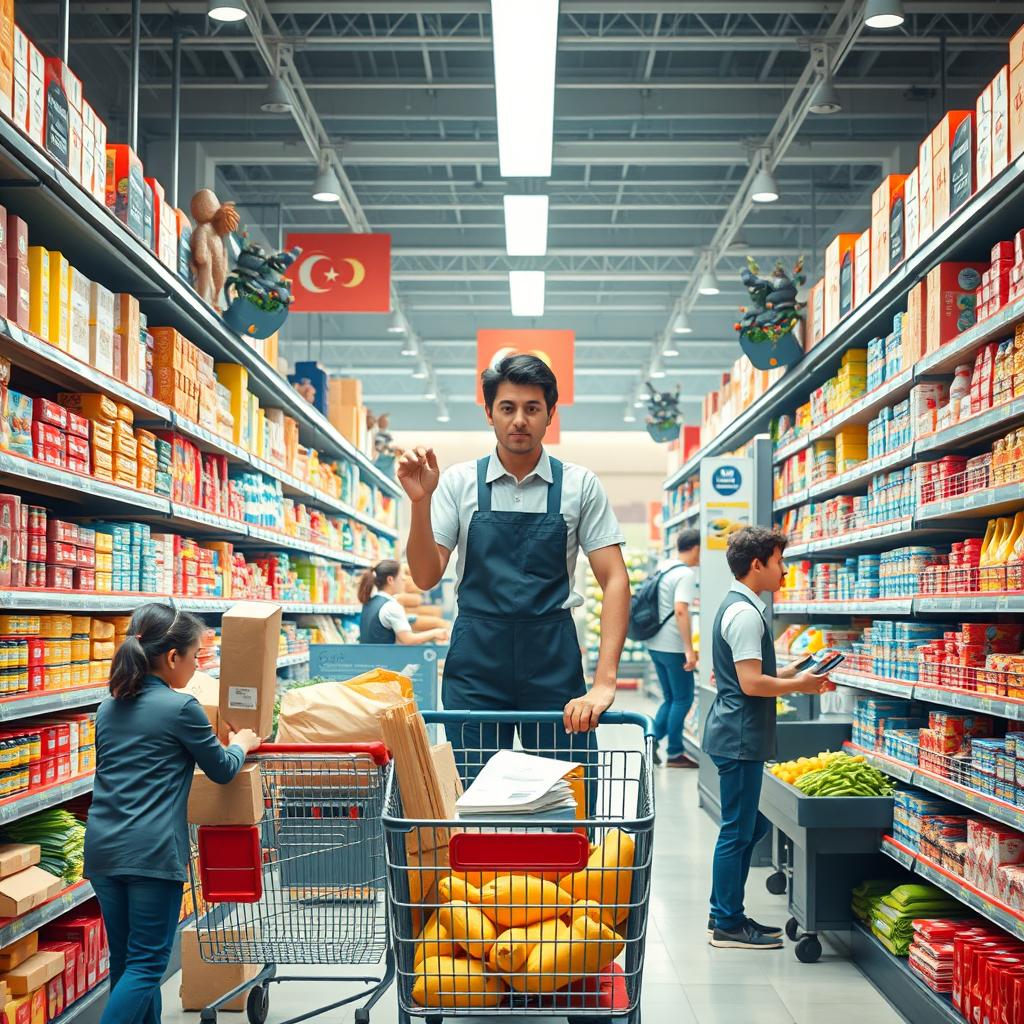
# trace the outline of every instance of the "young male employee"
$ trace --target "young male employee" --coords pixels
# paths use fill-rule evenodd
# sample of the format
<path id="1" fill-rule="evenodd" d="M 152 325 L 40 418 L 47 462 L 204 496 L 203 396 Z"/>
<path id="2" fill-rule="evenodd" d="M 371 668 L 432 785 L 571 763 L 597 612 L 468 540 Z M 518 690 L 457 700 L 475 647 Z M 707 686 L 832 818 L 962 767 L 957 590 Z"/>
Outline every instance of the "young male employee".
<path id="1" fill-rule="evenodd" d="M 708 929 L 711 946 L 726 948 L 781 948 L 781 929 L 758 924 L 745 916 L 743 898 L 753 850 L 771 826 L 758 809 L 764 763 L 775 754 L 776 698 L 791 693 L 821 693 L 832 688 L 827 676 L 795 672 L 792 666 L 777 671 L 773 637 L 764 616 L 767 607 L 759 594 L 778 592 L 784 580 L 783 552 L 788 541 L 784 532 L 748 526 L 730 536 L 726 556 L 734 581 L 716 616 L 712 632 L 712 656 L 717 692 L 704 729 L 702 748 L 716 765 L 720 777 L 721 825 L 714 856 L 710 914 Z"/>
<path id="2" fill-rule="evenodd" d="M 555 376 L 545 362 L 533 356 L 515 355 L 482 374 L 485 411 L 496 438 L 496 451 L 475 461 L 456 465 L 440 474 L 434 450 L 420 447 L 401 456 L 397 476 L 413 506 L 406 556 L 414 582 L 425 591 L 435 587 L 457 548 L 457 616 L 444 669 L 442 698 L 445 709 L 481 711 L 562 711 L 564 729 L 520 729 L 523 746 L 579 753 L 593 749 L 592 735 L 573 740 L 573 734 L 589 733 L 615 698 L 617 667 L 626 635 L 630 590 L 620 546 L 625 542 L 601 484 L 590 470 L 552 458 L 541 445 L 559 396 Z M 586 690 L 578 640 L 570 611 L 584 601 L 572 588 L 578 551 L 582 548 L 604 593 L 599 658 L 591 690 Z M 472 772 L 496 749 L 512 747 L 513 727 L 481 729 L 477 726 L 448 731 L 459 758 Z"/>

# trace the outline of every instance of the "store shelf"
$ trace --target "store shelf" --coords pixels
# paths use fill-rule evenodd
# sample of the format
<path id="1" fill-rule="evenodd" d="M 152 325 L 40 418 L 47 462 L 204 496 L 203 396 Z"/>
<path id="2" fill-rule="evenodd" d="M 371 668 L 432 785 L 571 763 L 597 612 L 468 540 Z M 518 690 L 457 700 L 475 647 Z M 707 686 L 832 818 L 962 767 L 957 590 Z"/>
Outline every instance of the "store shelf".
<path id="1" fill-rule="evenodd" d="M 900 543 L 911 543 L 929 533 L 913 528 L 913 516 L 906 516 L 898 519 L 859 528 L 844 530 L 834 535 L 818 538 L 814 540 L 789 544 L 786 549 L 786 556 L 791 558 L 832 553 L 877 550 L 886 548 L 893 539 L 899 538 Z"/>
<path id="2" fill-rule="evenodd" d="M 861 922 L 853 921 L 852 929 L 853 958 L 863 972 L 908 1021 L 927 1021 L 931 1024 L 964 1024 L 964 1019 L 952 1004 L 951 999 L 930 989 L 920 976 L 910 968 L 907 958 L 893 956 Z"/>
<path id="3" fill-rule="evenodd" d="M 1002 341 L 1024 315 L 1024 297 L 1010 303 L 992 317 L 986 319 L 963 332 L 950 342 L 919 360 L 915 368 L 918 378 L 952 373 L 956 366 L 964 362 L 967 357 L 972 356 L 977 347 L 991 341 Z"/>
<path id="4" fill-rule="evenodd" d="M 805 488 L 800 490 L 776 499 L 773 502 L 773 511 L 777 513 L 781 512 L 793 507 L 797 507 L 807 503 L 809 496 L 809 489 Z"/>
<path id="5" fill-rule="evenodd" d="M 279 604 L 285 614 L 321 614 L 345 616 L 359 614 L 362 610 L 360 605 L 354 605 L 308 602 L 265 602 Z M 220 613 L 237 603 L 236 599 L 175 597 L 167 599 L 175 608 L 196 613 Z M 147 595 L 153 599 L 155 595 Z"/>
<path id="6" fill-rule="evenodd" d="M 777 382 L 739 414 L 663 483 L 669 490 L 697 472 L 703 458 L 730 452 L 759 432 L 768 429 L 772 417 L 790 413 L 832 373 L 845 349 L 874 335 L 884 336 L 890 331 L 893 313 L 905 308 L 905 294 L 939 261 L 971 257 L 1005 234 L 1005 224 L 1024 223 L 1024 157 L 1019 158 L 968 201 L 831 332 Z M 1002 336 L 1024 311 L 1003 310 L 999 315 L 983 322 L 950 343 L 956 349 L 943 348 L 944 358 L 921 362 L 914 370 L 916 379 L 946 371 L 961 357 L 983 341 Z M 887 396 L 894 399 L 898 390 Z M 945 358 L 955 361 L 946 365 Z"/>
<path id="7" fill-rule="evenodd" d="M 924 613 L 932 612 L 936 613 L 967 612 L 992 614 L 1002 612 L 1024 612 L 1024 594 L 1018 593 L 1011 594 L 999 593 L 980 593 L 961 596 L 937 595 L 920 595 L 913 600 L 914 611 Z"/>
<path id="8" fill-rule="evenodd" d="M 151 323 L 175 327 L 219 361 L 231 361 L 247 366 L 250 390 L 267 406 L 281 407 L 299 422 L 302 443 L 313 445 L 329 456 L 340 456 L 356 464 L 365 478 L 391 494 L 398 494 L 398 485 L 385 475 L 293 390 L 288 383 L 200 300 L 192 288 L 162 264 L 128 229 L 6 120 L 0 124 L 0 194 L 10 209 L 24 217 L 30 224 L 34 243 L 61 251 L 73 266 L 110 289 L 135 293 Z"/>
<path id="9" fill-rule="evenodd" d="M 694 735 L 684 730 L 683 735 L 683 745 L 685 753 L 692 759 L 696 761 L 700 761 L 701 749 L 699 739 Z"/>
<path id="10" fill-rule="evenodd" d="M 699 504 L 692 504 L 662 522 L 662 530 L 666 531 L 685 522 L 688 522 L 698 517 L 700 509 Z"/>
<path id="11" fill-rule="evenodd" d="M 923 854 L 910 850 L 890 837 L 886 837 L 882 844 L 882 852 L 904 866 L 910 868 L 915 874 L 939 888 L 1019 939 L 1024 941 L 1024 917 L 994 897 L 978 889 L 966 881 L 952 874 Z"/>
<path id="12" fill-rule="evenodd" d="M 798 614 L 821 615 L 849 615 L 853 616 L 866 615 L 881 617 L 911 615 L 913 601 L 909 598 L 881 598 L 866 600 L 834 601 L 830 600 L 806 602 L 777 600 L 773 602 L 773 610 L 775 614 L 785 615 Z"/>
<path id="13" fill-rule="evenodd" d="M 0 919 L 0 947 L 5 947 L 16 941 L 22 936 L 38 929 L 92 898 L 93 892 L 90 882 L 82 881 L 69 887 L 48 902 L 21 916 L 13 919 Z"/>
<path id="14" fill-rule="evenodd" d="M 1004 433 L 1009 422 L 1024 417 L 1024 398 L 1019 398 L 999 405 L 965 418 L 950 426 L 915 440 L 915 455 L 930 455 L 950 451 L 956 451 Z"/>
<path id="15" fill-rule="evenodd" d="M 773 454 L 773 464 L 778 465 L 784 462 L 793 456 L 806 449 L 811 443 L 811 434 L 808 433 L 787 442 L 783 445 L 777 447 Z"/>
<path id="16" fill-rule="evenodd" d="M 93 790 L 94 773 L 90 772 L 66 781 L 56 783 L 38 790 L 0 800 L 0 825 L 4 825 L 45 809 L 56 806 Z M 0 947 L 7 944 L 3 942 Z"/>
<path id="17" fill-rule="evenodd" d="M 0 722 L 12 722 L 35 716 L 54 713 L 73 708 L 86 707 L 100 703 L 108 694 L 108 689 L 105 685 L 80 687 L 28 695 L 23 695 L 0 699 Z"/>
<path id="18" fill-rule="evenodd" d="M 846 741 L 843 745 L 845 750 L 852 755 L 863 757 L 865 761 L 891 777 L 905 783 L 913 783 L 916 772 L 916 766 L 863 747 L 851 741 Z"/>
<path id="19" fill-rule="evenodd" d="M 335 561 L 351 566 L 364 568 L 373 564 L 374 560 L 362 555 L 334 548 L 297 537 L 293 537 L 278 531 L 253 525 L 243 526 L 244 536 L 250 540 L 275 548 L 289 549 Z"/>
<path id="20" fill-rule="evenodd" d="M 1024 505 L 1024 483 L 1019 482 L 974 491 L 921 504 L 917 509 L 915 515 L 915 522 L 925 522 L 955 518 L 973 518 L 994 516 Z"/>
<path id="21" fill-rule="evenodd" d="M 914 368 L 909 368 L 893 378 L 885 381 L 868 392 L 843 409 L 835 413 L 820 424 L 812 428 L 808 435 L 810 442 L 832 436 L 846 426 L 853 424 L 868 424 L 881 409 L 910 388 L 914 375 Z"/>
<path id="22" fill-rule="evenodd" d="M 885 455 L 868 460 L 843 473 L 827 479 L 808 488 L 808 499 L 819 500 L 841 493 L 845 493 L 848 489 L 867 484 L 876 474 L 903 467 L 913 462 L 915 453 L 912 445 L 908 444 Z"/>
<path id="23" fill-rule="evenodd" d="M 1024 721 L 1024 701 L 922 684 L 914 684 L 914 699 L 921 701 L 938 704 L 959 710 L 963 710 L 992 715 L 1017 721 Z"/>
<path id="24" fill-rule="evenodd" d="M 865 674 L 837 670 L 829 674 L 832 681 L 839 684 L 861 689 L 866 689 L 872 692 L 910 699 L 913 697 L 914 683 L 893 679 L 888 679 Z"/>

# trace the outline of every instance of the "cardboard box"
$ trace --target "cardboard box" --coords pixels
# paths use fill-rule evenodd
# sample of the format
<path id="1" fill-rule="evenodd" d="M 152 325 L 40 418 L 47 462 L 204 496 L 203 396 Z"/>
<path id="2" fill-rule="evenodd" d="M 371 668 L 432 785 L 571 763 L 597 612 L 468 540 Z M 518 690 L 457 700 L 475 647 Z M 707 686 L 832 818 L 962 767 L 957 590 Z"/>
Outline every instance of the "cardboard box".
<path id="1" fill-rule="evenodd" d="M 30 286 L 30 275 L 28 263 L 28 232 L 27 223 L 18 216 L 8 213 L 6 217 L 8 318 L 24 330 L 29 330 Z"/>
<path id="2" fill-rule="evenodd" d="M 805 351 L 808 351 L 824 337 L 824 300 L 825 282 L 822 278 L 811 287 L 807 311 L 807 326 L 804 343 Z"/>
<path id="3" fill-rule="evenodd" d="M 920 205 L 918 168 L 916 166 L 908 175 L 904 184 L 904 256 L 909 257 L 920 245 Z"/>
<path id="4" fill-rule="evenodd" d="M 32 993 L 46 985 L 49 981 L 62 973 L 65 965 L 64 953 L 56 951 L 41 951 L 30 957 L 17 967 L 3 974 L 2 980 L 6 982 L 12 994 L 16 996 L 22 996 Z"/>
<path id="5" fill-rule="evenodd" d="M 86 993 L 86 975 L 87 967 L 83 949 L 79 943 L 74 941 L 61 941 L 45 940 L 39 943 L 39 948 L 44 950 L 57 951 L 63 953 L 65 960 L 65 966 L 63 974 L 63 988 L 66 1003 L 70 1004 Z"/>
<path id="6" fill-rule="evenodd" d="M 922 141 L 919 146 L 918 174 L 919 178 L 918 188 L 919 194 L 919 244 L 923 245 L 934 232 L 933 169 L 934 129 Z"/>
<path id="7" fill-rule="evenodd" d="M 215 733 L 219 735 L 219 681 L 203 672 L 197 671 L 183 691 L 196 697 L 208 719 Z M 226 736 L 221 738 L 226 740 Z"/>
<path id="8" fill-rule="evenodd" d="M 902 261 L 904 254 L 904 186 L 907 176 L 894 174 L 886 177 L 873 194 L 871 231 L 872 235 L 872 261 L 871 274 L 874 288 L 880 287 L 893 269 Z"/>
<path id="9" fill-rule="evenodd" d="M 975 187 L 980 190 L 988 184 L 992 177 L 992 84 L 988 83 L 978 96 L 975 108 L 975 130 L 976 134 L 975 157 Z"/>
<path id="10" fill-rule="evenodd" d="M 58 58 L 47 58 L 44 62 L 44 88 L 45 98 L 43 130 L 44 134 L 44 148 L 59 165 L 68 171 L 70 164 L 70 145 L 69 102 L 59 69 L 64 66 Z"/>
<path id="11" fill-rule="evenodd" d="M 872 288 L 871 273 L 871 232 L 869 228 L 857 238 L 854 251 L 854 271 L 853 302 L 854 308 L 861 305 L 869 296 Z"/>
<path id="12" fill-rule="evenodd" d="M 903 362 L 904 368 L 914 365 L 926 352 L 926 309 L 927 279 L 922 279 L 908 292 L 908 304 L 907 315 L 904 321 L 902 336 L 904 357 Z"/>
<path id="13" fill-rule="evenodd" d="M 14 72 L 14 0 L 1 0 L 0 5 L 0 113 L 10 118 L 12 113 Z"/>
<path id="14" fill-rule="evenodd" d="M 825 295 L 824 326 L 826 334 L 832 331 L 837 325 L 853 308 L 855 248 L 860 236 L 856 234 L 849 233 L 836 236 L 826 249 L 825 256 Z"/>
<path id="15" fill-rule="evenodd" d="M 282 613 L 280 605 L 241 601 L 222 615 L 219 718 L 222 724 L 236 731 L 249 727 L 262 737 L 268 736 L 273 729 L 273 709 L 276 696 L 278 653 Z"/>
<path id="16" fill-rule="evenodd" d="M 16 968 L 38 952 L 39 944 L 39 936 L 37 931 L 33 931 L 21 937 L 21 938 L 0 950 L 0 971 L 8 971 Z"/>
<path id="17" fill-rule="evenodd" d="M 926 353 L 932 353 L 977 322 L 976 311 L 980 296 L 982 274 L 989 268 L 987 263 L 958 263 L 948 262 L 939 264 L 928 273 L 926 287 Z"/>
<path id="18" fill-rule="evenodd" d="M 5 1024 L 35 1024 L 32 1020 L 32 996 L 27 996 L 13 1000 L 5 1005 L 3 1009 Z"/>
<path id="19" fill-rule="evenodd" d="M 17 917 L 40 905 L 60 892 L 64 886 L 63 881 L 37 866 L 33 866 L 0 880 L 0 917 Z"/>
<path id="20" fill-rule="evenodd" d="M 144 239 L 145 225 L 145 198 L 146 192 L 142 162 L 131 147 L 125 144 L 107 145 L 105 162 L 106 206 L 140 239 Z"/>
<path id="21" fill-rule="evenodd" d="M 28 136 L 38 147 L 45 148 L 45 61 L 40 51 L 31 41 L 27 39 L 28 61 Z"/>
<path id="22" fill-rule="evenodd" d="M 992 177 L 998 176 L 1008 165 L 1010 158 L 1010 137 L 1009 66 L 1003 66 L 991 82 L 992 95 Z"/>
<path id="23" fill-rule="evenodd" d="M 933 181 L 934 225 L 936 229 L 948 219 L 950 215 L 966 203 L 974 193 L 974 169 L 975 147 L 974 110 L 949 111 L 942 119 L 935 130 L 936 141 L 933 156 Z"/>
<path id="24" fill-rule="evenodd" d="M 70 346 L 70 270 L 68 262 L 59 251 L 50 251 L 48 256 L 49 276 L 49 322 L 48 339 L 50 343 L 67 352 Z"/>
<path id="25" fill-rule="evenodd" d="M 194 775 L 188 803 L 188 820 L 191 825 L 250 825 L 259 823 L 264 815 L 264 798 L 259 763 L 246 763 L 232 781 L 224 785 L 213 782 L 197 769 Z"/>
<path id="26" fill-rule="evenodd" d="M 199 949 L 198 935 L 195 928 L 188 928 L 181 931 L 181 985 L 180 990 L 182 1009 L 189 1011 L 201 1010 L 228 991 L 255 978 L 261 968 L 257 965 L 223 964 L 208 963 L 202 960 Z M 226 942 L 235 942 L 251 938 L 251 930 L 225 927 L 218 930 Z M 219 1009 L 230 1011 L 240 1011 L 245 1009 L 247 993 L 243 993 Z"/>
<path id="27" fill-rule="evenodd" d="M 1008 104 L 1010 161 L 1015 160 L 1024 153 L 1024 25 L 1011 38 L 1009 50 Z M 996 99 L 994 94 L 993 101 L 995 107 Z"/>
<path id="28" fill-rule="evenodd" d="M 49 340 L 50 312 L 50 291 L 49 252 L 42 246 L 29 246 L 28 251 L 29 291 L 29 329 L 43 340 Z"/>
<path id="29" fill-rule="evenodd" d="M 39 863 L 41 854 L 40 847 L 36 844 L 26 844 L 13 843 L 0 845 L 0 878 L 7 877 Z"/>

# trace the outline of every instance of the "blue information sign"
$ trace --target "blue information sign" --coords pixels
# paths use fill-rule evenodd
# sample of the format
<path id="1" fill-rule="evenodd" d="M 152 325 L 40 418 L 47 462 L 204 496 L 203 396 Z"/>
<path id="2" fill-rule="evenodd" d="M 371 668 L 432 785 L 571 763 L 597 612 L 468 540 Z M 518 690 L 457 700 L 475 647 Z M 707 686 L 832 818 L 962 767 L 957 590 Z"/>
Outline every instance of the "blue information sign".
<path id="1" fill-rule="evenodd" d="M 379 668 L 399 673 L 411 679 L 417 705 L 422 710 L 436 710 L 438 706 L 438 647 L 430 645 L 409 646 L 394 644 L 373 645 L 367 644 L 318 644 L 310 647 L 310 675 L 328 680 L 345 680 Z"/>

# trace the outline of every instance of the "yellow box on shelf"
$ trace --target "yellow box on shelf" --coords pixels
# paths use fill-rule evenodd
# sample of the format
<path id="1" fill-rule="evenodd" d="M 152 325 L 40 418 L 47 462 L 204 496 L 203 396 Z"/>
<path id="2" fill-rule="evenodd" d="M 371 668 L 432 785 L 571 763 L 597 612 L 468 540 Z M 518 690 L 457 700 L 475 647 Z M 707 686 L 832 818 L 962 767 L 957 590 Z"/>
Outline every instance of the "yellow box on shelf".
<path id="1" fill-rule="evenodd" d="M 70 321 L 70 278 L 68 262 L 59 251 L 49 251 L 48 256 L 49 282 L 49 326 L 48 339 L 50 343 L 65 351 L 69 351 Z"/>
<path id="2" fill-rule="evenodd" d="M 229 363 L 215 363 L 215 369 L 218 381 L 227 389 L 230 395 L 230 412 L 234 422 L 232 438 L 235 444 L 246 447 L 242 439 L 248 432 L 248 410 L 249 400 L 247 368 L 239 364 Z"/>
<path id="3" fill-rule="evenodd" d="M 28 250 L 28 261 L 30 285 L 29 290 L 29 330 L 44 340 L 49 340 L 50 312 L 50 287 L 49 252 L 42 246 L 30 246 Z"/>

